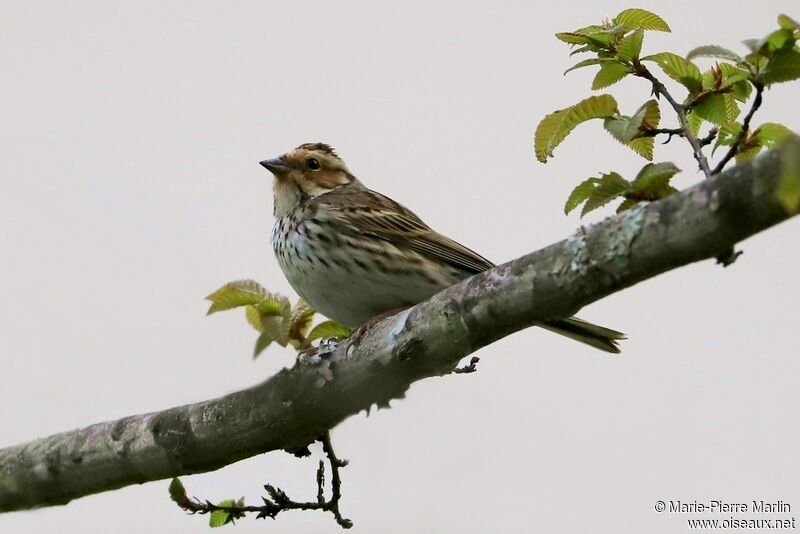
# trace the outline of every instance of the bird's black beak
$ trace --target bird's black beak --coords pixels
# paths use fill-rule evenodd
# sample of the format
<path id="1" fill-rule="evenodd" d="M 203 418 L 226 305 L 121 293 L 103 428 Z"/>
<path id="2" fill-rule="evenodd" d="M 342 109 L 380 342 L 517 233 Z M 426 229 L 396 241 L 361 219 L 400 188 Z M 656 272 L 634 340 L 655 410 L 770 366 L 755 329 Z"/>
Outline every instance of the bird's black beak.
<path id="1" fill-rule="evenodd" d="M 261 166 L 262 166 L 268 170 L 272 173 L 277 176 L 285 173 L 289 171 L 289 168 L 280 157 L 276 157 L 278 158 L 267 159 L 259 162 Z"/>

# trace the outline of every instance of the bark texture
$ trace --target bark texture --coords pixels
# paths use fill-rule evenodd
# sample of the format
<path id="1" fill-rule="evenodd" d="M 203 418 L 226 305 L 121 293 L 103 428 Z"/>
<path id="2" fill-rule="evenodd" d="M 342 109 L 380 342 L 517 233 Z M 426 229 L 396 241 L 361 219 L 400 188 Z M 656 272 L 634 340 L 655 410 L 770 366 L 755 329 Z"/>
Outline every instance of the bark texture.
<path id="1" fill-rule="evenodd" d="M 797 158 L 799 151 L 795 142 L 790 150 L 774 151 L 661 201 L 639 206 L 580 231 L 559 242 L 471 278 L 402 313 L 379 322 L 362 337 L 358 346 L 343 341 L 327 358 L 312 357 L 300 359 L 292 369 L 284 369 L 259 385 L 216 399 L 157 412 L 128 417 L 46 437 L 0 450 L 0 512 L 67 503 L 72 499 L 137 483 L 213 470 L 254 455 L 280 449 L 299 449 L 353 414 L 402 396 L 411 384 L 420 379 L 449 373 L 461 358 L 509 334 L 543 321 L 570 316 L 587 304 L 676 267 L 723 254 L 735 244 L 790 217 L 775 197 L 785 158 Z"/>

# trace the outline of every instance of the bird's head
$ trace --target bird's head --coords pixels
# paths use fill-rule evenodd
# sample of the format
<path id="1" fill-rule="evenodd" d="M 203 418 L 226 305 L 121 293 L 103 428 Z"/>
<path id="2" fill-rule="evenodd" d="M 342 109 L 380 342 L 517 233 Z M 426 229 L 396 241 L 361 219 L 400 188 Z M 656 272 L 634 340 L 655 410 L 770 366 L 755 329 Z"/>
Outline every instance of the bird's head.
<path id="1" fill-rule="evenodd" d="M 274 190 L 275 212 L 276 216 L 284 215 L 310 199 L 356 181 L 342 160 L 329 145 L 322 143 L 306 143 L 283 155 L 276 158 L 264 160 L 259 163 L 275 176 Z"/>

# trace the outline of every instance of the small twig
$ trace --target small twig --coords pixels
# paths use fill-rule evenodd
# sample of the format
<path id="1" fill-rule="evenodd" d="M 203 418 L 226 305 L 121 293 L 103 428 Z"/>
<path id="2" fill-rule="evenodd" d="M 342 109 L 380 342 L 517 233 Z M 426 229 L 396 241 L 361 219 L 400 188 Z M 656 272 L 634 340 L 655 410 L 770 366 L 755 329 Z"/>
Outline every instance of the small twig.
<path id="1" fill-rule="evenodd" d="M 762 98 L 764 86 L 760 84 L 754 84 L 756 90 L 756 94 L 750 109 L 746 115 L 743 121 L 742 127 L 736 140 L 725 155 L 712 172 L 712 175 L 719 174 L 727 164 L 739 151 L 748 134 L 751 120 L 754 114 L 762 104 Z"/>
<path id="2" fill-rule="evenodd" d="M 480 360 L 478 356 L 473 356 L 471 359 L 469 364 L 462 367 L 453 368 L 452 372 L 457 374 L 470 373 L 477 371 L 477 364 Z"/>
<path id="3" fill-rule="evenodd" d="M 702 138 L 698 139 L 698 141 L 701 147 L 704 147 L 712 143 L 715 139 L 719 131 L 718 127 L 712 127 L 706 136 Z"/>
<path id="4" fill-rule="evenodd" d="M 248 513 L 257 513 L 257 518 L 274 518 L 281 512 L 287 510 L 318 510 L 332 512 L 336 521 L 342 528 L 348 529 L 353 526 L 352 521 L 342 517 L 339 507 L 339 501 L 341 497 L 341 479 L 339 473 L 339 469 L 346 466 L 349 462 L 337 458 L 333 449 L 328 430 L 319 439 L 330 465 L 332 493 L 331 499 L 326 501 L 324 497 L 325 473 L 324 461 L 320 460 L 316 475 L 317 489 L 317 502 L 296 502 L 289 498 L 283 490 L 268 484 L 264 487 L 270 497 L 262 497 L 263 506 L 242 506 L 238 505 L 224 506 L 214 504 L 207 500 L 204 502 L 196 498 L 190 498 L 185 495 L 172 495 L 172 499 L 183 509 L 192 514 L 206 514 L 218 511 L 225 512 L 231 516 L 227 519 L 231 522 L 244 516 Z"/>
<path id="5" fill-rule="evenodd" d="M 643 65 L 636 60 L 633 65 L 635 74 L 650 81 L 652 85 L 654 94 L 663 96 L 675 111 L 681 124 L 682 136 L 687 139 L 693 150 L 694 156 L 701 170 L 708 179 L 712 174 L 708 162 L 702 151 L 702 146 L 697 138 L 692 133 L 687 120 L 685 107 L 674 99 L 663 84 Z"/>

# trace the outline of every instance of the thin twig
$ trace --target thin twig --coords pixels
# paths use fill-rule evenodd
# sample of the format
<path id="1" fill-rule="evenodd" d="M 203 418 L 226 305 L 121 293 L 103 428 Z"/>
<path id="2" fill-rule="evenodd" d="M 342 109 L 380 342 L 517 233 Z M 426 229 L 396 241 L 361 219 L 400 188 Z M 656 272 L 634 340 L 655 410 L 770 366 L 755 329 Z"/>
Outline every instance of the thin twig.
<path id="1" fill-rule="evenodd" d="M 712 143 L 716 137 L 719 131 L 718 127 L 712 127 L 706 136 L 697 140 L 702 148 Z"/>
<path id="2" fill-rule="evenodd" d="M 761 83 L 755 84 L 756 94 L 750 109 L 746 115 L 743 121 L 742 127 L 735 142 L 728 151 L 712 172 L 712 175 L 719 174 L 727 164 L 739 151 L 749 131 L 750 123 L 754 114 L 762 104 L 762 98 L 764 86 Z"/>
<path id="3" fill-rule="evenodd" d="M 220 511 L 230 514 L 226 521 L 231 522 L 244 516 L 248 513 L 258 513 L 257 518 L 274 518 L 281 512 L 287 510 L 318 510 L 331 512 L 339 525 L 347 530 L 353 526 L 352 521 L 342 517 L 339 507 L 339 503 L 341 496 L 341 479 L 339 473 L 339 469 L 346 466 L 349 462 L 337 458 L 333 449 L 328 430 L 319 438 L 330 465 L 332 493 L 331 499 L 326 501 L 324 495 L 325 475 L 324 463 L 321 459 L 316 473 L 317 489 L 317 502 L 296 502 L 289 498 L 283 490 L 268 484 L 264 487 L 270 497 L 262 497 L 263 506 L 242 506 L 238 505 L 224 506 L 214 504 L 207 500 L 204 502 L 196 498 L 190 498 L 185 495 L 172 495 L 172 499 L 183 509 L 192 514 L 205 514 Z"/>
<path id="4" fill-rule="evenodd" d="M 634 71 L 637 76 L 642 77 L 650 81 L 653 87 L 653 93 L 664 97 L 676 112 L 683 131 L 683 135 L 692 147 L 695 159 L 696 159 L 701 170 L 708 179 L 712 174 L 708 162 L 702 151 L 702 146 L 699 141 L 692 133 L 687 120 L 685 107 L 674 99 L 663 84 L 643 65 L 637 61 L 634 64 Z"/>

